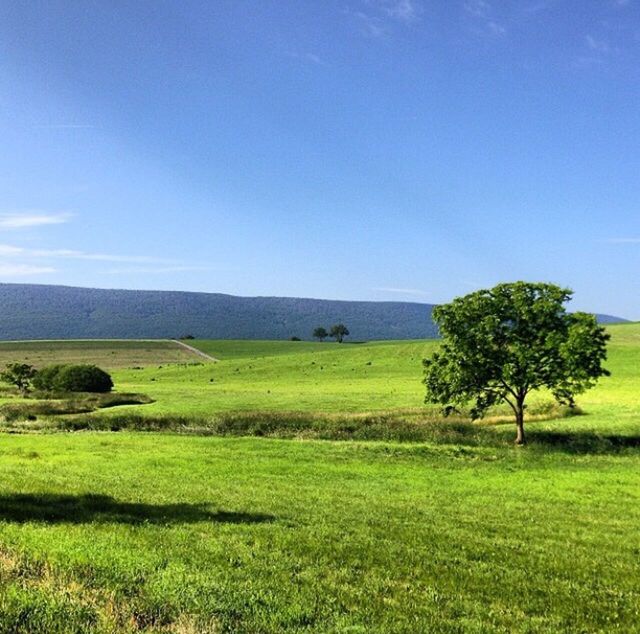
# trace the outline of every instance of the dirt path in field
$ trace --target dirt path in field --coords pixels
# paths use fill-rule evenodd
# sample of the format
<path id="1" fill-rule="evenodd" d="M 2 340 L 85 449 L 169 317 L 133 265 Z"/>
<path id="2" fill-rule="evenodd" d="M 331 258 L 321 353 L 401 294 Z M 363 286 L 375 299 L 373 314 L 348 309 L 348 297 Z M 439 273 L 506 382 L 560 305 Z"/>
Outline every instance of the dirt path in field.
<path id="1" fill-rule="evenodd" d="M 198 349 L 183 342 L 179 340 L 172 340 L 173 342 L 195 354 L 213 362 L 218 362 L 219 359 L 205 353 Z"/>

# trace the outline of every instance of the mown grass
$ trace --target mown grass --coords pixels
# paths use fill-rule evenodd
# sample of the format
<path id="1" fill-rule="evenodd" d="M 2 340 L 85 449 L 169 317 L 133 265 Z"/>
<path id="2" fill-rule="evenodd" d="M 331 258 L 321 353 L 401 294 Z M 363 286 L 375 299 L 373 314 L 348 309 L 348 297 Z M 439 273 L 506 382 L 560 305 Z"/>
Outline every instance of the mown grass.
<path id="1" fill-rule="evenodd" d="M 0 631 L 171 631 L 266 632 L 638 632 L 640 601 L 637 565 L 640 546 L 640 453 L 588 453 L 455 445 L 314 442 L 96 433 L 77 435 L 3 437 L 0 465 Z"/>
<path id="2" fill-rule="evenodd" d="M 513 448 L 513 424 L 497 416 L 480 424 L 439 418 L 435 409 L 423 408 L 420 360 L 437 342 L 409 342 L 348 345 L 271 342 L 264 344 L 195 342 L 222 361 L 212 364 L 115 371 L 118 389 L 149 394 L 158 403 L 12 424 L 13 431 L 65 429 L 83 432 L 0 435 L 0 632 L 318 632 L 553 633 L 640 632 L 640 371 L 640 326 L 612 327 L 608 379 L 578 400 L 584 415 L 528 422 L 529 446 Z M 564 412 L 543 412 L 549 398 L 539 395 L 529 412 L 554 417 Z"/>
<path id="3" fill-rule="evenodd" d="M 219 359 L 218 363 L 195 364 L 187 367 L 172 364 L 144 368 L 139 370 L 121 369 L 113 373 L 118 389 L 147 394 L 156 402 L 145 408 L 145 415 L 196 416 L 201 418 L 228 411 L 269 412 L 352 413 L 414 410 L 431 415 L 439 409 L 423 404 L 422 360 L 438 346 L 434 340 L 349 344 L 297 342 L 196 341 L 192 345 Z M 615 379 L 606 379 L 595 389 L 580 397 L 579 402 L 583 409 L 609 415 L 614 410 L 621 414 L 620 404 L 628 400 L 627 376 L 633 385 L 637 350 L 635 332 L 640 333 L 638 325 L 610 326 L 613 337 L 609 363 Z M 530 402 L 534 409 L 550 399 L 544 395 L 534 395 Z"/>
<path id="4" fill-rule="evenodd" d="M 62 363 L 76 364 L 81 363 L 92 363 L 107 369 L 137 367 L 167 363 L 178 363 L 201 362 L 202 358 L 173 341 L 165 340 L 45 340 L 41 341 L 8 341 L 0 342 L 0 368 L 11 362 L 27 363 L 39 368 L 49 364 Z"/>

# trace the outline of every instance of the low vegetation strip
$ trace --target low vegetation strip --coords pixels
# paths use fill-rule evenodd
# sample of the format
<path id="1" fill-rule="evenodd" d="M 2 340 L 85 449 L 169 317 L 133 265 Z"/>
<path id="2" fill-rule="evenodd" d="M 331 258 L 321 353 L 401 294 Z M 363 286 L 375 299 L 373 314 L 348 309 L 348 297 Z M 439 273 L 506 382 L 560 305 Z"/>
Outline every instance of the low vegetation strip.
<path id="1" fill-rule="evenodd" d="M 165 432 L 205 436 L 252 436 L 270 438 L 285 438 L 333 440 L 378 440 L 402 442 L 427 442 L 441 444 L 504 446 L 509 444 L 507 431 L 511 431 L 509 412 L 492 415 L 481 423 L 471 423 L 468 416 L 453 416 L 443 419 L 437 412 L 427 415 L 420 411 L 388 412 L 352 414 L 317 414 L 301 412 L 223 412 L 210 417 L 151 416 L 135 411 L 120 413 L 115 411 L 109 417 L 83 415 L 100 409 L 120 405 L 150 403 L 149 397 L 133 394 L 114 394 L 101 398 L 34 402 L 30 404 L 7 404 L 0 407 L 0 415 L 5 416 L 1 428 L 11 432 L 48 431 L 116 431 Z M 581 411 L 548 403 L 530 414 L 530 422 L 542 421 L 579 415 Z"/>

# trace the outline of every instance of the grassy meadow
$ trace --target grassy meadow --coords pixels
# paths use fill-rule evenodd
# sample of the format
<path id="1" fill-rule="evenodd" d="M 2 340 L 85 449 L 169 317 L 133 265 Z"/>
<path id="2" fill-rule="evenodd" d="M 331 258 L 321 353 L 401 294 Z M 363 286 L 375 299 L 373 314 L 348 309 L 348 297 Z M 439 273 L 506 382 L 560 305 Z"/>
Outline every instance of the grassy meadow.
<path id="1" fill-rule="evenodd" d="M 168 340 L 73 340 L 67 341 L 45 340 L 43 341 L 18 341 L 0 342 L 0 368 L 11 362 L 27 363 L 37 368 L 56 363 L 92 363 L 110 370 L 116 369 L 165 363 L 186 363 L 198 361 L 201 359 L 176 342 Z"/>
<path id="2" fill-rule="evenodd" d="M 151 363 L 111 364 L 117 391 L 146 394 L 154 403 L 103 409 L 91 416 L 107 420 L 127 416 L 206 419 L 229 415 L 288 420 L 292 416 L 387 416 L 407 419 L 426 430 L 421 442 L 310 439 L 301 432 L 289 438 L 223 437 L 169 433 L 109 432 L 47 433 L 25 425 L 0 436 L 0 632 L 332 632 L 553 633 L 640 632 L 640 325 L 610 326 L 609 377 L 578 399 L 582 416 L 532 421 L 526 426 L 531 442 L 525 449 L 512 447 L 513 423 L 496 419 L 487 424 L 440 420 L 434 409 L 422 406 L 421 359 L 438 344 L 432 341 L 344 343 L 196 341 L 191 343 L 220 361 L 175 362 L 158 354 Z M 548 397 L 541 393 L 531 407 L 542 411 Z"/>

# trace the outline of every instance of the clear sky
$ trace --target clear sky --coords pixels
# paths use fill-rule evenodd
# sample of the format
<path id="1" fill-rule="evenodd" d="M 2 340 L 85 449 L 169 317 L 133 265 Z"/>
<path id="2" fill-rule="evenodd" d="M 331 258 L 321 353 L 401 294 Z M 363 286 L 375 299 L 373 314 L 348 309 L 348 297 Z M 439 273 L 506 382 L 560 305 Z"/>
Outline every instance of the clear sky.
<path id="1" fill-rule="evenodd" d="M 0 280 L 103 287 L 196 290 L 237 294 L 438 302 L 505 280 L 552 281 L 575 289 L 573 307 L 640 319 L 640 0 L 97 0 L 4 0 L 0 7 Z"/>

